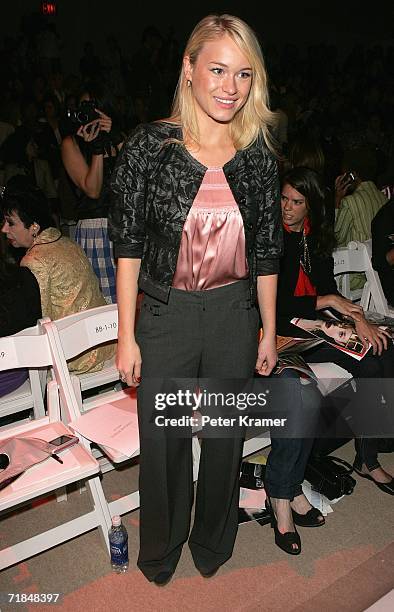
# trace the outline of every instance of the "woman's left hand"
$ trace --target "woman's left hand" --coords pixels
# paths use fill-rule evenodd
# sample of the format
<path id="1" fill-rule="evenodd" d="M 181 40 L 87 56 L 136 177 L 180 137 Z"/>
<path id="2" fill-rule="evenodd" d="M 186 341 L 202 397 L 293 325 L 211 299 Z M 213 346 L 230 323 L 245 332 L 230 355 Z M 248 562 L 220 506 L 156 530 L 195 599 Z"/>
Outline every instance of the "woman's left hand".
<path id="1" fill-rule="evenodd" d="M 100 130 L 108 133 L 111 131 L 112 125 L 112 119 L 104 113 L 101 111 L 97 109 L 95 109 L 95 110 L 99 116 L 98 122 L 100 127 Z"/>
<path id="2" fill-rule="evenodd" d="M 276 365 L 278 359 L 276 345 L 276 339 L 275 335 L 272 339 L 264 337 L 262 339 L 259 343 L 258 350 L 258 355 L 255 367 L 255 371 L 260 375 L 265 376 L 269 376 Z"/>
<path id="3" fill-rule="evenodd" d="M 85 125 L 81 126 L 80 127 L 77 132 L 77 135 L 81 137 L 87 143 L 92 142 L 99 135 L 100 129 L 99 120 L 95 119 L 94 121 L 90 122 Z"/>
<path id="4" fill-rule="evenodd" d="M 376 325 L 368 323 L 367 319 L 363 318 L 359 321 L 355 321 L 355 326 L 356 332 L 366 349 L 369 343 L 371 343 L 374 355 L 381 355 L 383 351 L 387 349 L 388 341 L 391 337 L 390 332 Z"/>

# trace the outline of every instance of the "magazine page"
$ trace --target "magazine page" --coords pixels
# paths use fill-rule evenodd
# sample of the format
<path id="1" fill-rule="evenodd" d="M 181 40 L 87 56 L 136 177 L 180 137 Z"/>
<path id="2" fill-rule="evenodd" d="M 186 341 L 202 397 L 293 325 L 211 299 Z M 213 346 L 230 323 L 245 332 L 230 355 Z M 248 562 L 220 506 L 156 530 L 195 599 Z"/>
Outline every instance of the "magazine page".
<path id="1" fill-rule="evenodd" d="M 320 343 L 324 341 L 316 338 L 297 338 L 278 335 L 276 337 L 276 346 L 278 354 L 297 354 L 307 350 Z M 263 331 L 261 328 L 259 331 L 259 343 L 263 336 Z"/>
<path id="2" fill-rule="evenodd" d="M 371 347 L 371 345 L 365 348 L 356 333 L 354 326 L 349 322 L 345 322 L 332 319 L 323 319 L 311 320 L 299 318 L 292 318 L 291 323 L 309 333 L 313 336 L 326 342 L 331 346 L 353 357 L 358 360 L 362 359 Z"/>
<path id="3" fill-rule="evenodd" d="M 311 368 L 300 355 L 296 354 L 288 354 L 282 355 L 282 353 L 279 357 L 277 365 L 274 371 L 274 373 L 278 375 L 282 373 L 286 369 L 293 369 L 299 372 L 302 377 L 310 378 L 318 382 L 315 374 Z"/>
<path id="4" fill-rule="evenodd" d="M 283 346 L 279 348 L 277 347 L 278 354 L 283 355 L 296 355 L 302 353 L 315 346 L 323 342 L 323 340 L 316 338 L 291 338 L 292 342 L 290 342 Z"/>

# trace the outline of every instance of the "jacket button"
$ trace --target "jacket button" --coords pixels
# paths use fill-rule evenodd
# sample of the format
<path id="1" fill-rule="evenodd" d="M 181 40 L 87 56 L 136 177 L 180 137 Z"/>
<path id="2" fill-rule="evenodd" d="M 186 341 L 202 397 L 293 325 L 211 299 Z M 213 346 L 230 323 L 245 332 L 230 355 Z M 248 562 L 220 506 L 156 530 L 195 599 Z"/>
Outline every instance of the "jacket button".
<path id="1" fill-rule="evenodd" d="M 246 197 L 241 197 L 239 201 L 241 204 L 245 204 L 246 202 Z"/>
<path id="2" fill-rule="evenodd" d="M 253 224 L 252 223 L 248 223 L 247 225 L 247 229 L 250 230 L 254 229 L 253 228 Z"/>
<path id="3" fill-rule="evenodd" d="M 234 179 L 234 174 L 232 173 L 231 172 L 228 176 L 229 179 L 232 180 Z"/>

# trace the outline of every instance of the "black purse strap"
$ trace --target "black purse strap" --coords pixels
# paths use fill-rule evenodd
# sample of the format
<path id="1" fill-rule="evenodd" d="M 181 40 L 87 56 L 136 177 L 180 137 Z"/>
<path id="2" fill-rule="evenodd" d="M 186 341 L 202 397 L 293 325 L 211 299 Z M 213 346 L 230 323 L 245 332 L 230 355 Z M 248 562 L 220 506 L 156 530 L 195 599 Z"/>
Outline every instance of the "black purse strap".
<path id="1" fill-rule="evenodd" d="M 345 467 L 347 471 L 343 472 L 346 473 L 350 475 L 354 470 L 354 468 L 351 464 L 344 460 L 338 457 L 330 455 L 325 455 L 327 456 L 316 456 L 313 458 L 319 461 L 319 460 L 328 461 L 334 464 L 339 464 Z"/>

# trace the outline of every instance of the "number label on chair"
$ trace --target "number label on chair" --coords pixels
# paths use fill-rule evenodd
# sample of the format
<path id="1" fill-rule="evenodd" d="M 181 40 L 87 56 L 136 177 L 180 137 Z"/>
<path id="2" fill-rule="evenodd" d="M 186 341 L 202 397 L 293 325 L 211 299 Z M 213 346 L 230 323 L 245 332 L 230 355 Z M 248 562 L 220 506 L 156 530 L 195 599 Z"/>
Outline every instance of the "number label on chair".
<path id="1" fill-rule="evenodd" d="M 2 338 L 0 344 L 0 370 L 13 368 L 18 367 L 19 363 L 16 352 L 14 344 L 14 340 L 11 338 Z"/>
<path id="2" fill-rule="evenodd" d="M 118 325 L 116 320 L 110 320 L 108 321 L 104 321 L 101 323 L 90 325 L 87 331 L 88 333 L 89 341 L 94 345 L 98 343 L 103 342 L 107 339 L 109 340 L 116 339 L 117 333 L 117 329 Z"/>

